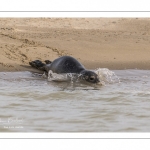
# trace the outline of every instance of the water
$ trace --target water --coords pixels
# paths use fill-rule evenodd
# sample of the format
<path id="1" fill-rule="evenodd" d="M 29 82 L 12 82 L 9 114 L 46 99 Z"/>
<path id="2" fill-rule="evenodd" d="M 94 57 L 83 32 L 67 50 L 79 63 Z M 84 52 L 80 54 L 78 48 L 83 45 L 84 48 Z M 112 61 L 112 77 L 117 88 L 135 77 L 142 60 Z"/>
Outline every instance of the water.
<path id="1" fill-rule="evenodd" d="M 101 80 L 101 84 L 97 85 L 86 84 L 79 81 L 66 81 L 60 82 L 52 81 L 58 79 L 69 80 L 68 76 L 64 75 L 60 76 L 53 75 L 53 77 L 48 79 L 43 76 L 29 72 L 0 72 L 0 131 L 3 132 L 149 132 L 150 130 L 150 71 L 146 70 L 115 70 L 111 71 L 107 69 L 99 69 L 96 71 L 99 75 Z"/>

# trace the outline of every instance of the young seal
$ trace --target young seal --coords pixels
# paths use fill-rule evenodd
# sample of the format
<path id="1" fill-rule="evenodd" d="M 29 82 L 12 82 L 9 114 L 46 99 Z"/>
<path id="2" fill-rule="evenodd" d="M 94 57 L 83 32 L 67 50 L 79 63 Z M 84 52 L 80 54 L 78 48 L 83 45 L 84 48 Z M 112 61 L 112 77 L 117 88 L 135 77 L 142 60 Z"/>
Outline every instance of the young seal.
<path id="1" fill-rule="evenodd" d="M 81 79 L 82 79 L 88 82 L 92 83 L 96 83 L 100 82 L 99 79 L 98 75 L 95 72 L 85 69 L 85 67 L 74 58 L 70 56 L 63 56 L 61 57 L 60 57 L 56 59 L 52 62 L 48 60 L 45 60 L 45 64 L 38 60 L 32 61 L 28 63 L 31 65 L 31 66 L 40 70 L 46 71 L 48 73 L 49 70 L 52 70 L 53 72 L 58 74 L 63 73 L 76 73 L 81 75 Z"/>

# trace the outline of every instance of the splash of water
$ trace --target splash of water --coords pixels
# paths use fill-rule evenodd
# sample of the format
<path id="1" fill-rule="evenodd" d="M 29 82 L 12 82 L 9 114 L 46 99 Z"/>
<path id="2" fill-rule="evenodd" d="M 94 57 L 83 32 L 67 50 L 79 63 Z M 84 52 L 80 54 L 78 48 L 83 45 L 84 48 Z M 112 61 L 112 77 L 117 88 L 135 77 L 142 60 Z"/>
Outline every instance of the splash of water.
<path id="1" fill-rule="evenodd" d="M 104 68 L 99 68 L 93 71 L 99 76 L 100 82 L 99 84 L 102 85 L 104 85 L 112 83 L 120 82 L 119 78 L 116 76 L 114 72 L 109 70 L 110 69 Z M 71 73 L 66 73 L 60 74 L 54 73 L 50 70 L 48 73 L 48 81 L 71 81 L 72 83 L 75 82 L 80 82 L 80 78 L 81 74 Z"/>
<path id="2" fill-rule="evenodd" d="M 60 74 L 54 73 L 50 70 L 48 73 L 48 81 L 66 81 L 77 82 L 80 76 L 80 74 L 72 73 L 64 73 Z"/>
<path id="3" fill-rule="evenodd" d="M 94 71 L 94 72 L 98 75 L 102 85 L 104 85 L 114 83 L 119 83 L 120 81 L 120 80 L 114 72 L 109 70 L 110 69 L 104 68 L 99 68 Z"/>

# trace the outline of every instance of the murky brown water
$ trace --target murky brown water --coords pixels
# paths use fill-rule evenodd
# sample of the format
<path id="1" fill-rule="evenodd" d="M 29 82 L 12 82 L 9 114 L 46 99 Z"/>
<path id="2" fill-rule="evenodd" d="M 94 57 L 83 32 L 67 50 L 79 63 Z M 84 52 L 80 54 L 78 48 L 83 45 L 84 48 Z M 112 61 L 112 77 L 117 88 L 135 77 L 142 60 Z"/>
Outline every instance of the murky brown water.
<path id="1" fill-rule="evenodd" d="M 94 86 L 78 82 L 74 83 L 70 82 L 59 82 L 49 81 L 45 78 L 29 72 L 0 72 L 0 130 L 2 132 L 9 132 L 13 131 L 18 132 L 150 132 L 150 71 L 144 70 L 114 70 L 115 74 L 111 74 L 112 72 L 107 70 L 108 76 L 103 77 L 103 73 L 107 71 L 102 69 L 99 73 L 103 81 L 103 85 L 98 85 Z M 120 80 L 115 80 L 118 76 Z"/>

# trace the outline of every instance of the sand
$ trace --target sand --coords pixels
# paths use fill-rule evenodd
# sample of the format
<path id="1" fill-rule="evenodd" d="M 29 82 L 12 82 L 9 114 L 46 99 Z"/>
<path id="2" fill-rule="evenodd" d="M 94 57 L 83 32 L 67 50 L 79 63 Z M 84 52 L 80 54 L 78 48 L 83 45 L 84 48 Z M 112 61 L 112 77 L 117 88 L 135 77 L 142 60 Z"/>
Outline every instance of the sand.
<path id="1" fill-rule="evenodd" d="M 37 59 L 44 61 L 45 60 L 53 60 L 58 57 L 65 55 L 69 55 L 74 57 L 80 61 L 86 68 L 91 69 L 101 68 L 116 69 L 150 69 L 150 18 L 0 18 L 0 71 L 36 71 L 29 66 L 29 61 Z"/>

